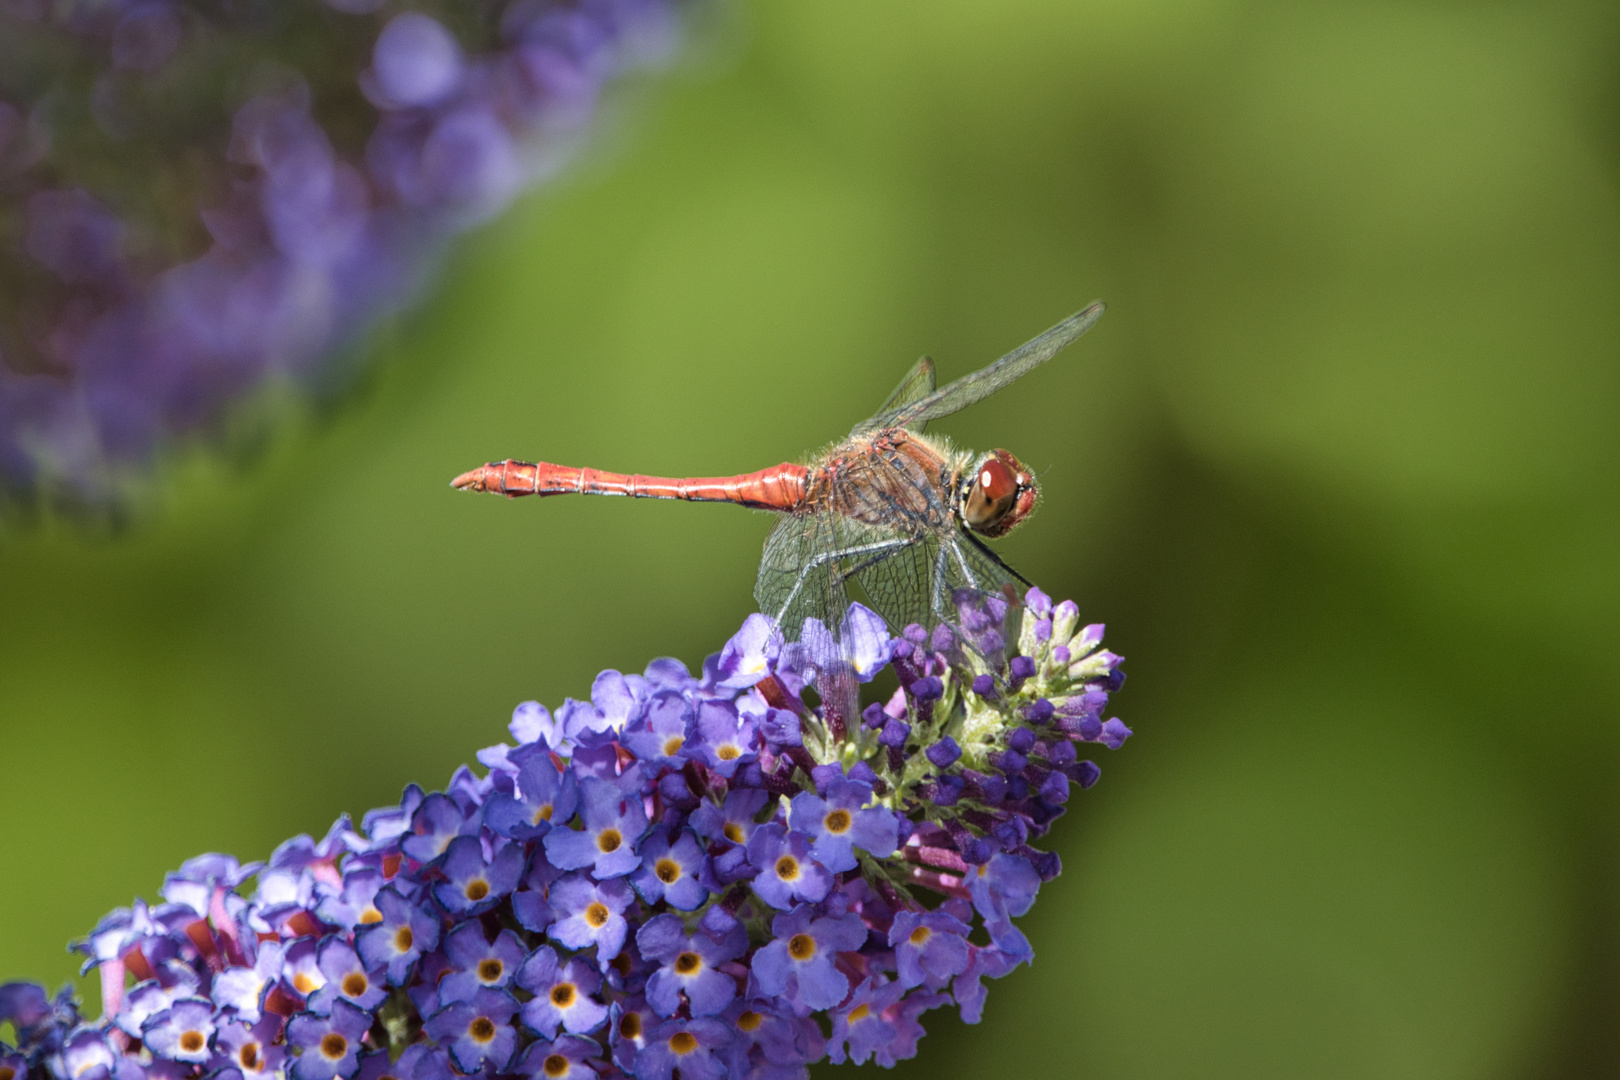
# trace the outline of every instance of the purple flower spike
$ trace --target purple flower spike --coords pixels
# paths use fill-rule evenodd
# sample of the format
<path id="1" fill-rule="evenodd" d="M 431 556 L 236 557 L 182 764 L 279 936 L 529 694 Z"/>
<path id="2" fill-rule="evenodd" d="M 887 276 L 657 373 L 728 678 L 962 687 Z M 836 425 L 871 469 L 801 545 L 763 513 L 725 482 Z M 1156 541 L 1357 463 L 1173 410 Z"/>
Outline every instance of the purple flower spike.
<path id="1" fill-rule="evenodd" d="M 807 791 L 793 798 L 789 820 L 792 828 L 813 838 L 811 856 L 834 873 L 855 869 L 858 865 L 853 849 L 858 847 L 879 858 L 891 856 L 897 848 L 898 825 L 895 812 L 879 807 L 865 808 L 873 794 L 869 784 L 836 779 L 828 786 L 825 799 Z"/>
<path id="2" fill-rule="evenodd" d="M 599 1074 L 590 1063 L 601 1056 L 602 1048 L 595 1040 L 565 1034 L 554 1041 L 538 1040 L 527 1048 L 512 1071 L 515 1075 L 533 1080 L 598 1080 Z"/>
<path id="3" fill-rule="evenodd" d="M 695 837 L 683 829 L 672 844 L 668 839 L 667 834 L 661 827 L 655 830 L 642 845 L 642 865 L 630 878 L 631 883 L 648 905 L 664 900 L 679 910 L 690 911 L 700 906 L 710 893 L 701 881 L 705 856 Z"/>
<path id="4" fill-rule="evenodd" d="M 166 1010 L 150 1018 L 142 1028 L 142 1039 L 154 1055 L 174 1061 L 197 1064 L 207 1061 L 211 1055 L 215 1026 L 213 1022 L 213 1004 L 205 998 L 181 998 Z"/>
<path id="5" fill-rule="evenodd" d="M 648 1033 L 646 1045 L 635 1058 L 635 1075 L 638 1080 L 670 1080 L 678 1069 L 681 1080 L 722 1080 L 727 1072 L 724 1060 L 719 1053 L 733 1041 L 732 1030 L 725 1024 L 709 1017 L 689 1020 L 674 1019 L 666 1021 Z"/>
<path id="6" fill-rule="evenodd" d="M 520 762 L 515 793 L 498 792 L 491 796 L 485 810 L 485 823 L 497 834 L 513 839 L 526 840 L 541 836 L 550 831 L 553 821 L 561 824 L 572 818 L 578 803 L 573 772 L 559 772 L 550 755 L 536 743 L 512 753 L 514 763 Z"/>
<path id="7" fill-rule="evenodd" d="M 720 943 L 701 932 L 688 934 L 680 918 L 670 913 L 653 917 L 637 934 L 638 950 L 645 959 L 661 965 L 647 982 L 647 1002 L 662 1016 L 672 1016 L 680 1006 L 684 994 L 691 1016 L 712 1016 L 724 1010 L 737 994 L 736 980 L 717 969 L 719 964 L 742 957 L 748 949 L 747 936 L 739 923 Z"/>
<path id="8" fill-rule="evenodd" d="M 837 952 L 858 950 L 866 941 L 868 930 L 857 915 L 847 914 L 840 917 L 814 918 L 814 907 L 802 905 L 775 918 L 771 927 L 776 939 L 759 949 L 752 962 L 752 970 L 762 992 L 770 996 L 781 997 L 795 1007 L 810 1010 L 828 1009 L 844 1000 L 849 991 L 848 979 L 836 966 Z"/>
<path id="9" fill-rule="evenodd" d="M 327 1017 L 308 1012 L 291 1017 L 287 1026 L 287 1042 L 289 1050 L 296 1055 L 292 1071 L 295 1080 L 332 1080 L 337 1077 L 352 1078 L 358 1069 L 358 1056 L 362 1038 L 371 1025 L 372 1016 L 342 998 L 334 1001 L 331 1013 Z"/>
<path id="10" fill-rule="evenodd" d="M 410 786 L 398 806 L 365 815 L 362 835 L 345 816 L 319 842 L 302 835 L 277 848 L 266 866 L 203 855 L 166 880 L 161 906 L 138 904 L 105 917 L 77 948 L 101 974 L 107 1019 L 84 1026 L 71 999 L 27 984 L 0 985 L 0 1020 L 18 1031 L 18 1059 L 30 1080 L 49 1062 L 67 1080 L 450 1080 L 458 1076 L 528 1080 L 601 1080 L 605 1077 L 789 1080 L 823 1057 L 889 1066 L 916 1053 L 923 1013 L 954 999 L 968 1023 L 983 1015 L 985 984 L 1034 956 L 1015 921 L 1062 870 L 1059 856 L 1036 845 L 1098 771 L 1076 747 L 1129 734 L 1118 721 L 1102 721 L 1119 671 L 1078 679 L 1053 638 L 1024 623 L 1018 662 L 998 668 L 991 694 L 953 692 L 985 667 L 973 643 L 950 630 L 910 632 L 896 644 L 870 628 L 900 670 L 901 684 L 849 740 L 830 748 L 824 716 L 796 697 L 804 662 L 850 663 L 848 653 L 809 657 L 802 642 L 782 647 L 765 690 L 725 688 L 720 655 L 707 658 L 700 681 L 673 662 L 652 665 L 647 676 L 603 672 L 587 701 L 565 705 L 557 749 L 545 734 L 479 751 L 486 775 L 459 768 L 441 795 Z M 983 596 L 976 598 L 980 637 L 1006 613 Z M 753 645 L 739 635 L 731 656 L 740 671 Z M 572 27 L 597 1 L 566 9 Z M 483 78 L 475 55 L 466 78 Z"/>
<path id="11" fill-rule="evenodd" d="M 516 887 L 523 871 L 524 855 L 522 848 L 514 844 L 505 845 L 487 862 L 484 856 L 482 840 L 472 836 L 461 836 L 452 841 L 441 868 L 448 880 L 434 886 L 434 897 L 453 916 L 466 917 L 490 910 Z"/>
<path id="12" fill-rule="evenodd" d="M 437 945 L 439 937 L 439 922 L 425 910 L 405 898 L 392 886 L 377 892 L 376 901 L 382 919 L 356 934 L 357 952 L 369 968 L 385 967 L 389 984 L 404 985 L 419 958 Z"/>
<path id="13" fill-rule="evenodd" d="M 929 912 L 903 911 L 897 913 L 889 933 L 889 943 L 894 949 L 900 987 L 909 988 L 925 984 L 934 989 L 942 988 L 952 977 L 961 973 L 968 964 L 970 947 L 966 938 L 970 926 L 944 909 Z"/>
<path id="14" fill-rule="evenodd" d="M 332 995 L 340 995 L 358 1007 L 368 1011 L 376 1008 L 386 996 L 385 979 L 387 974 L 379 969 L 368 969 L 363 965 L 357 952 L 348 942 L 336 935 L 322 941 L 317 952 L 317 964 L 327 982 L 316 994 L 323 999 L 319 1004 L 312 998 L 311 1009 L 318 1012 L 327 1012 L 327 1003 Z"/>
<path id="15" fill-rule="evenodd" d="M 569 875 L 552 885 L 550 900 L 556 920 L 548 929 L 549 937 L 568 948 L 579 949 L 595 944 L 599 963 L 604 965 L 618 955 L 627 935 L 627 922 L 623 913 L 634 899 L 633 890 L 620 878 L 596 883 L 581 875 Z"/>
<path id="16" fill-rule="evenodd" d="M 448 960 L 456 968 L 439 979 L 438 988 L 440 1000 L 445 1002 L 470 1000 L 479 989 L 500 989 L 506 987 L 524 960 L 527 949 L 511 929 L 502 929 L 493 942 L 487 940 L 482 922 L 475 920 L 457 925 L 445 938 L 445 950 Z"/>
<path id="17" fill-rule="evenodd" d="M 826 896 L 833 883 L 833 874 L 811 856 L 811 838 L 801 833 L 787 831 L 782 825 L 771 823 L 757 829 L 748 845 L 748 862 L 759 871 L 752 885 L 757 895 L 768 904 L 779 909 L 788 909 L 798 900 L 817 902 Z"/>
<path id="18" fill-rule="evenodd" d="M 560 1028 L 576 1035 L 594 1031 L 606 1020 L 608 1009 L 593 997 L 603 985 L 600 976 L 578 957 L 562 963 L 552 948 L 545 946 L 533 952 L 523 964 L 516 977 L 517 985 L 534 996 L 521 1008 L 524 1026 L 547 1039 L 555 1039 Z"/>
<path id="19" fill-rule="evenodd" d="M 594 876 L 603 879 L 627 874 L 640 864 L 636 846 L 649 825 L 639 797 L 629 797 L 617 783 L 588 776 L 580 781 L 582 830 L 555 828 L 544 837 L 546 857 L 559 868 L 569 870 L 590 867 Z"/>
<path id="20" fill-rule="evenodd" d="M 463 1074 L 473 1074 L 487 1067 L 497 1073 L 505 1069 L 514 1055 L 517 1045 L 517 1033 L 510 1023 L 520 1007 L 517 1002 L 504 991 L 480 989 L 470 1001 L 452 1003 L 424 1021 L 422 1030 L 448 1049 L 451 1060 Z"/>

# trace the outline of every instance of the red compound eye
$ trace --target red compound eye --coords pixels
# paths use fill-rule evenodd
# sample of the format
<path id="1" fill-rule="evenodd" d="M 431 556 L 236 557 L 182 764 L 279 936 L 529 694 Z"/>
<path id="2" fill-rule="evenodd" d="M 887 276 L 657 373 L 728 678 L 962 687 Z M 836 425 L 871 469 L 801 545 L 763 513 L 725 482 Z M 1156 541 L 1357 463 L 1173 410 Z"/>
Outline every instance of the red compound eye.
<path id="1" fill-rule="evenodd" d="M 1006 534 L 1033 509 L 1035 498 L 1034 477 L 1007 451 L 998 449 L 986 458 L 975 473 L 972 482 L 962 493 L 961 514 L 964 523 L 972 530 L 986 536 L 997 537 Z"/>

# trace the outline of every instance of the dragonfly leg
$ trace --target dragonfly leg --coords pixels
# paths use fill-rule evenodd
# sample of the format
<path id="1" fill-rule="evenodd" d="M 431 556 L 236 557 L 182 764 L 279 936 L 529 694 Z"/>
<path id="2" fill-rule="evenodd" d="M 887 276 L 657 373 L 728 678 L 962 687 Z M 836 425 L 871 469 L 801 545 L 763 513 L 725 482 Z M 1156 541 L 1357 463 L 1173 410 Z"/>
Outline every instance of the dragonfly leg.
<path id="1" fill-rule="evenodd" d="M 975 590 L 980 590 L 979 583 L 968 566 L 958 544 L 951 542 L 948 546 L 958 565 L 968 586 Z"/>
<path id="2" fill-rule="evenodd" d="M 946 546 L 942 545 L 938 550 L 935 561 L 931 608 L 936 618 L 942 622 L 950 621 L 944 606 L 944 596 L 946 580 L 947 560 Z"/>
<path id="3" fill-rule="evenodd" d="M 914 537 L 905 539 L 891 540 L 823 553 L 812 558 L 802 567 L 792 590 L 774 616 L 779 624 L 790 608 L 811 573 L 822 566 L 839 559 L 852 556 L 897 550 L 916 542 Z"/>

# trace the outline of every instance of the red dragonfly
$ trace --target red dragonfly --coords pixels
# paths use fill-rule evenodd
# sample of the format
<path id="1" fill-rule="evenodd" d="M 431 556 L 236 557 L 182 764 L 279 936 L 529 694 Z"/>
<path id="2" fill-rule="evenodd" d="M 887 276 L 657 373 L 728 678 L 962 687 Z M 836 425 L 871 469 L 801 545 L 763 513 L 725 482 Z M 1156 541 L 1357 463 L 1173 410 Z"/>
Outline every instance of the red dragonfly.
<path id="1" fill-rule="evenodd" d="M 953 621 L 952 598 L 961 588 L 1004 595 L 1017 604 L 1015 583 L 1030 584 L 980 539 L 1003 537 L 1031 513 L 1039 496 L 1034 475 L 1004 448 L 977 455 L 925 434 L 927 424 L 982 400 L 1039 366 L 1092 327 L 1105 309 L 1099 300 L 988 366 L 937 390 L 933 361 L 925 356 L 909 372 L 872 418 L 856 426 L 848 436 L 806 464 L 784 463 L 749 474 L 711 478 L 666 478 L 512 460 L 490 463 L 457 476 L 453 487 L 508 496 L 586 494 L 723 502 L 780 512 L 782 517 L 766 541 L 754 593 L 761 612 L 774 617 L 786 638 L 798 639 L 806 619 L 816 619 L 834 635 L 849 604 L 848 583 L 857 582 L 872 607 L 894 631 L 914 622 L 928 627 Z"/>

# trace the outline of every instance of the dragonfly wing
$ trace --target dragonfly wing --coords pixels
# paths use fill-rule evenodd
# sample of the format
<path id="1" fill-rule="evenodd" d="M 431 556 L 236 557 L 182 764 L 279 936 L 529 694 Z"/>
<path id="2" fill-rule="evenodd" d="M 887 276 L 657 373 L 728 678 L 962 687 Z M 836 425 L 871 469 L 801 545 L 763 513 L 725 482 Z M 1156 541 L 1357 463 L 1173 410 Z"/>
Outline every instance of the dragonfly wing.
<path id="1" fill-rule="evenodd" d="M 1096 300 L 1080 312 L 1072 316 L 983 369 L 959 379 L 908 404 L 880 413 L 858 429 L 863 431 L 895 427 L 908 427 L 950 415 L 989 396 L 1039 366 L 1090 329 L 1103 314 L 1106 305 Z"/>
<path id="2" fill-rule="evenodd" d="M 933 536 L 921 535 L 905 546 L 881 553 L 850 569 L 872 607 L 887 623 L 892 633 L 898 634 L 908 625 L 915 623 L 931 628 L 937 621 L 932 614 L 931 585 L 938 542 Z"/>
<path id="3" fill-rule="evenodd" d="M 915 541 L 897 530 L 863 524 L 834 513 L 826 512 L 785 516 L 767 538 L 754 594 L 761 611 L 777 620 L 786 639 L 799 640 L 806 619 L 817 619 L 834 634 L 849 606 L 848 583 L 859 570 L 911 545 Z"/>
<path id="4" fill-rule="evenodd" d="M 882 416 L 892 413 L 932 393 L 936 389 L 937 381 L 934 360 L 924 355 L 907 373 L 879 409 L 877 415 Z M 911 430 L 919 434 L 924 432 L 927 424 L 925 420 L 909 426 Z M 855 433 L 871 429 L 869 421 L 857 426 Z"/>

